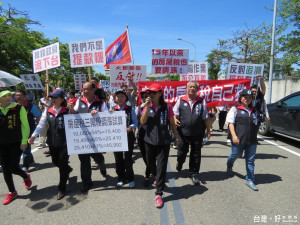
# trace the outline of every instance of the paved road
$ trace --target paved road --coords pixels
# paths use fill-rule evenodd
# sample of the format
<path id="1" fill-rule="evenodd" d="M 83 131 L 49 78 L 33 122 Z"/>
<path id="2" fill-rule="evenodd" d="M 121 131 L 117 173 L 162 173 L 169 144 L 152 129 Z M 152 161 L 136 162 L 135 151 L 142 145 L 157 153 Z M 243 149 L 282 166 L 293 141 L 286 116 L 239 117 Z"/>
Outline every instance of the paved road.
<path id="1" fill-rule="evenodd" d="M 132 190 L 125 186 L 119 190 L 115 188 L 116 181 L 116 175 L 114 167 L 114 158 L 112 153 L 105 154 L 109 177 L 105 180 L 94 165 L 93 172 L 94 188 L 87 194 L 80 194 L 81 183 L 78 156 L 70 156 L 70 164 L 74 169 L 69 180 L 68 195 L 61 201 L 56 200 L 58 176 L 58 169 L 52 166 L 50 157 L 46 157 L 43 153 L 45 149 L 34 151 L 36 165 L 30 169 L 33 185 L 29 191 L 25 190 L 21 178 L 14 176 L 15 184 L 20 197 L 7 206 L 0 205 L 1 219 L 0 224 L 87 224 L 183 224 L 238 224 L 300 224 L 300 181 L 299 177 L 300 165 L 300 143 L 279 137 L 262 137 L 259 142 L 255 170 L 257 187 L 259 191 L 255 192 L 245 185 L 245 163 L 243 159 L 238 159 L 234 165 L 235 177 L 229 178 L 226 174 L 226 161 L 230 151 L 230 147 L 226 142 L 226 134 L 214 130 L 211 140 L 202 150 L 201 172 L 199 176 L 202 183 L 200 186 L 193 186 L 188 176 L 188 163 L 185 163 L 180 174 L 175 171 L 176 159 L 176 150 L 172 148 L 170 153 L 167 177 L 168 181 L 164 194 L 165 206 L 161 209 L 156 209 L 154 205 L 154 187 L 144 188 L 143 184 L 144 164 L 137 148 L 134 152 L 136 188 Z M 1 174 L 0 183 L 0 200 L 4 199 L 7 191 Z"/>

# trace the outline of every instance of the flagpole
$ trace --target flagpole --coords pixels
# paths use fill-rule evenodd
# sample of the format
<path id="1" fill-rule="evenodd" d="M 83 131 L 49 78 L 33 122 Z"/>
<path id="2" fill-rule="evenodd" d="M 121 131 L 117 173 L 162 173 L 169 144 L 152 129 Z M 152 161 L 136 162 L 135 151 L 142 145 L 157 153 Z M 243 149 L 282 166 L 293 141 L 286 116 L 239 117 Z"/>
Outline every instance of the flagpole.
<path id="1" fill-rule="evenodd" d="M 129 27 L 127 23 L 126 27 L 127 31 L 128 41 L 130 46 L 130 50 L 132 61 L 133 65 L 134 64 L 134 60 L 132 51 L 130 39 L 129 34 L 129 28 L 127 27 Z"/>

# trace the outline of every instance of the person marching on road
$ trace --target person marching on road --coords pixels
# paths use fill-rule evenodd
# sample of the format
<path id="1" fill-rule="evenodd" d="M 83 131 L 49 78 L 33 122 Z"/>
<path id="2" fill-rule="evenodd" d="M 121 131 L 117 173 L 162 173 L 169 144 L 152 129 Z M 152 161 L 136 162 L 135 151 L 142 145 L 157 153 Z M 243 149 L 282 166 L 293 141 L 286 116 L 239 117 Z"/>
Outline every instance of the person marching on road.
<path id="1" fill-rule="evenodd" d="M 49 96 L 51 99 L 52 107 L 44 111 L 40 121 L 32 135 L 28 141 L 29 144 L 33 144 L 35 139 L 48 123 L 49 125 L 47 136 L 47 143 L 49 146 L 50 153 L 52 160 L 53 164 L 59 168 L 60 179 L 58 187 L 58 191 L 57 198 L 58 200 L 62 199 L 65 195 L 66 191 L 66 186 L 69 175 L 73 169 L 68 165 L 69 156 L 67 151 L 66 136 L 64 122 L 64 116 L 70 112 L 66 107 L 65 93 L 59 89 L 55 89 Z"/>
<path id="2" fill-rule="evenodd" d="M 75 107 L 73 104 L 69 104 L 68 107 L 71 113 L 91 113 L 92 116 L 100 112 L 108 111 L 106 104 L 95 95 L 94 92 L 96 87 L 94 83 L 88 82 L 83 84 L 83 92 L 84 96 L 76 101 Z M 100 168 L 100 172 L 102 176 L 106 178 L 107 174 L 103 153 L 93 153 L 91 154 L 79 154 L 78 156 L 81 163 L 81 177 L 83 184 L 81 191 L 83 193 L 87 192 L 93 185 L 91 177 L 91 162 L 90 158 L 92 157 L 99 166 Z"/>
<path id="3" fill-rule="evenodd" d="M 27 112 L 27 115 L 30 128 L 30 135 L 32 134 L 36 126 L 36 123 L 38 123 L 41 115 L 39 111 L 36 106 L 31 102 L 27 100 L 26 93 L 24 90 L 18 90 L 15 92 L 15 96 L 18 103 L 19 104 L 24 106 Z M 34 159 L 32 154 L 31 151 L 31 145 L 28 144 L 26 148 L 23 151 L 23 164 L 22 169 L 26 172 L 28 171 L 30 164 L 34 163 Z M 35 120 L 36 118 L 36 122 Z"/>
<path id="4" fill-rule="evenodd" d="M 14 200 L 18 195 L 15 188 L 12 175 L 15 174 L 20 176 L 24 179 L 25 188 L 28 189 L 31 187 L 32 183 L 29 173 L 24 172 L 19 166 L 20 160 L 21 155 L 23 150 L 27 147 L 27 141 L 30 131 L 30 129 L 27 117 L 26 109 L 22 106 L 16 103 L 12 103 L 12 92 L 6 90 L 0 92 L 0 137 L 1 135 L 0 144 L 0 164 L 2 168 L 3 172 L 4 179 L 8 187 L 9 191 L 6 198 L 3 202 L 3 206 L 4 205 L 8 204 Z"/>
<path id="5" fill-rule="evenodd" d="M 227 115 L 226 121 L 229 125 L 229 129 L 231 134 L 231 153 L 228 158 L 227 163 L 227 173 L 230 177 L 234 175 L 232 168 L 235 161 L 241 154 L 244 149 L 245 151 L 246 170 L 247 172 L 246 181 L 246 185 L 250 187 L 253 191 L 259 191 L 254 183 L 254 163 L 256 154 L 257 142 L 257 135 L 260 124 L 258 115 L 255 108 L 251 107 L 251 103 L 253 99 L 253 95 L 251 90 L 243 89 L 245 90 L 241 91 L 237 106 L 231 108 Z"/>
<path id="6" fill-rule="evenodd" d="M 127 179 L 129 184 L 129 188 L 134 188 L 135 186 L 133 166 L 133 162 L 132 155 L 134 147 L 134 141 L 135 139 L 134 135 L 133 130 L 137 127 L 138 123 L 135 112 L 133 107 L 127 105 L 128 97 L 126 93 L 123 89 L 121 89 L 115 92 L 115 99 L 117 104 L 114 108 L 114 111 L 125 111 L 126 115 L 126 127 L 128 142 L 128 151 L 122 152 L 114 152 L 115 159 L 116 163 L 116 172 L 118 176 L 118 181 L 116 187 L 122 187 Z"/>
<path id="7" fill-rule="evenodd" d="M 179 99 L 174 106 L 173 110 L 175 115 L 174 116 L 174 120 L 178 130 L 179 138 L 180 143 L 178 147 L 177 158 L 177 164 L 176 168 L 179 173 L 186 159 L 187 154 L 189 150 L 189 144 L 191 144 L 191 148 L 189 164 L 189 174 L 192 181 L 195 186 L 200 184 L 197 174 L 199 173 L 201 160 L 201 151 L 202 143 L 206 127 L 206 132 L 205 136 L 209 139 L 211 135 L 210 130 L 210 121 L 207 110 L 206 101 L 198 96 L 197 95 L 199 88 L 199 84 L 195 81 L 189 81 L 187 85 L 187 94 Z"/>
<path id="8" fill-rule="evenodd" d="M 179 142 L 176 126 L 174 122 L 174 115 L 173 111 L 172 106 L 165 103 L 161 86 L 157 83 L 153 83 L 149 88 L 148 94 L 151 96 L 146 99 L 147 104 L 144 109 L 140 120 L 141 124 L 146 124 L 146 133 L 144 138 L 146 145 L 147 162 L 152 174 L 156 177 L 156 191 L 155 206 L 158 208 L 162 208 L 164 204 L 162 197 L 164 188 L 165 187 L 166 173 L 170 148 L 171 139 L 168 128 L 170 123 L 174 132 L 175 144 L 177 146 Z"/>

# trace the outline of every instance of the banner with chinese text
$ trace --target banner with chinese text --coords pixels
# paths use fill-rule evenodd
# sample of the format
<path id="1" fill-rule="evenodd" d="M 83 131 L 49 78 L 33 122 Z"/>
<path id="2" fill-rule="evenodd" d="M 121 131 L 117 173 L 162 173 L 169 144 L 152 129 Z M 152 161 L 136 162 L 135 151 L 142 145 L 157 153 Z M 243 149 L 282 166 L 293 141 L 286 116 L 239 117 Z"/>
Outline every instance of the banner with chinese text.
<path id="1" fill-rule="evenodd" d="M 39 49 L 33 50 L 32 54 L 33 56 L 33 72 L 35 73 L 58 67 L 60 66 L 60 59 L 59 42 L 55 43 L 41 48 Z"/>
<path id="2" fill-rule="evenodd" d="M 115 111 L 113 112 L 100 112 L 93 116 L 89 113 L 85 113 L 73 114 L 64 115 L 64 124 L 66 132 L 68 155 L 79 154 L 85 154 L 94 153 L 105 152 L 128 151 L 128 145 L 126 127 L 126 119 L 124 111 Z"/>
<path id="3" fill-rule="evenodd" d="M 130 83 L 127 78 L 127 74 L 131 76 L 133 81 L 136 85 L 140 81 L 146 81 L 146 65 L 116 65 L 112 64 L 111 66 L 110 64 L 110 85 L 111 89 L 119 89 L 121 85 L 126 84 L 130 90 L 132 87 Z"/>
<path id="4" fill-rule="evenodd" d="M 152 74 L 187 74 L 188 72 L 189 49 L 152 49 Z"/>
<path id="5" fill-rule="evenodd" d="M 208 63 L 206 62 L 189 62 L 188 65 L 188 73 L 186 74 L 180 74 L 180 81 L 189 81 L 193 80 L 197 81 L 202 80 L 208 80 Z"/>
<path id="6" fill-rule="evenodd" d="M 38 74 L 23 74 L 19 76 L 21 77 L 20 78 L 25 82 L 23 82 L 26 89 L 29 90 L 44 90 L 44 88 L 40 80 L 40 78 Z"/>
<path id="7" fill-rule="evenodd" d="M 228 66 L 227 79 L 252 79 L 251 82 L 251 86 L 255 84 L 258 84 L 258 80 L 255 76 L 260 73 L 263 77 L 264 68 L 264 64 L 254 64 L 240 63 L 230 62 Z"/>
<path id="8" fill-rule="evenodd" d="M 81 67 L 85 67 L 105 64 L 105 49 L 104 40 L 103 38 L 101 39 L 96 39 L 83 41 L 71 42 L 69 44 L 70 59 L 71 65 L 72 68 Z"/>
<path id="9" fill-rule="evenodd" d="M 198 95 L 206 100 L 208 107 L 227 106 L 232 106 L 236 104 L 238 100 L 240 92 L 244 89 L 249 89 L 251 80 L 249 79 L 239 79 L 237 80 L 212 80 L 198 81 L 200 87 L 199 88 Z M 150 85 L 154 83 L 158 83 L 161 85 L 165 101 L 170 104 L 174 105 L 181 95 L 182 96 L 186 94 L 186 89 L 187 81 L 171 81 L 159 82 L 146 81 L 142 82 L 139 82 L 139 92 L 148 89 Z M 140 97 L 139 99 L 139 105 L 140 103 Z"/>

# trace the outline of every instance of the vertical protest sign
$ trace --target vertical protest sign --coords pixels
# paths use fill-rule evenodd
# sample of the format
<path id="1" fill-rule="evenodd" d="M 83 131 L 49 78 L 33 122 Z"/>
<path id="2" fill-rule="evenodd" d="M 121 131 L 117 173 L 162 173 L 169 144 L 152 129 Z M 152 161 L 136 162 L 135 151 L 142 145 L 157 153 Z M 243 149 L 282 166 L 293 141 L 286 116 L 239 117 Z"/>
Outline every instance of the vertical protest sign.
<path id="1" fill-rule="evenodd" d="M 128 89 L 132 88 L 131 84 L 127 80 L 126 76 L 129 75 L 131 76 L 133 81 L 136 85 L 140 81 L 146 81 L 146 65 L 117 65 L 114 64 L 110 65 L 110 85 L 111 89 L 116 89 L 120 88 L 120 86 L 124 84 L 128 85 Z"/>
<path id="2" fill-rule="evenodd" d="M 83 85 L 86 81 L 86 75 L 84 74 L 74 74 L 74 80 L 75 90 L 81 90 Z"/>
<path id="3" fill-rule="evenodd" d="M 189 62 L 188 65 L 188 73 L 186 74 L 180 74 L 180 81 L 189 81 L 193 80 L 197 81 L 204 80 L 208 80 L 208 63 L 206 62 Z"/>
<path id="4" fill-rule="evenodd" d="M 258 74 L 264 75 L 263 74 L 264 68 L 264 64 L 254 64 L 240 63 L 230 62 L 228 66 L 227 79 L 246 79 L 251 78 L 251 86 L 255 84 L 258 84 L 258 80 L 255 76 Z"/>
<path id="5" fill-rule="evenodd" d="M 152 49 L 152 73 L 155 74 L 187 74 L 188 72 L 189 50 L 190 49 Z"/>
<path id="6" fill-rule="evenodd" d="M 44 88 L 41 82 L 38 74 L 22 74 L 21 76 L 20 74 L 20 78 L 25 82 L 23 82 L 26 89 L 29 90 L 44 90 Z"/>
<path id="7" fill-rule="evenodd" d="M 102 38 L 98 38 L 100 39 L 95 39 L 82 41 L 70 42 L 69 45 L 71 68 L 84 67 L 88 67 L 89 79 L 90 81 L 91 79 L 91 74 L 90 67 L 92 66 L 101 65 L 105 64 L 106 61 L 105 56 L 105 50 L 104 39 Z"/>
<path id="8" fill-rule="evenodd" d="M 33 72 L 35 73 L 43 71 L 47 70 L 46 71 L 46 80 L 49 81 L 48 72 L 49 69 L 55 68 L 60 66 L 60 57 L 59 42 L 52 44 L 35 50 L 34 49 L 32 53 L 33 57 Z M 49 85 L 50 84 L 46 83 L 46 90 L 47 96 L 49 93 Z"/>

